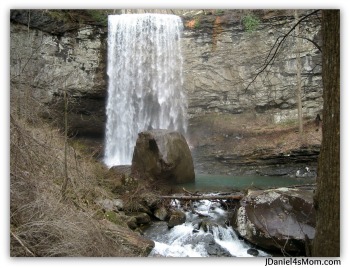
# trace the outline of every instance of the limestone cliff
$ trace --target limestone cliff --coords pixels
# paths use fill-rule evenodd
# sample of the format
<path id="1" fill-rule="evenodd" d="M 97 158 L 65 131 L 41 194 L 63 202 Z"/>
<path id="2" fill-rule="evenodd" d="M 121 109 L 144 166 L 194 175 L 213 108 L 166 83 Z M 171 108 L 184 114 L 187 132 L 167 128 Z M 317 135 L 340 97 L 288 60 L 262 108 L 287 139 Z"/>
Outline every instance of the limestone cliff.
<path id="1" fill-rule="evenodd" d="M 259 75 L 255 81 L 248 87 L 253 78 L 263 67 L 270 52 L 271 56 L 275 51 L 271 50 L 276 44 L 276 40 L 280 40 L 295 25 L 294 12 L 290 10 L 257 10 L 253 11 L 241 10 L 216 10 L 212 11 L 201 11 L 184 16 L 185 29 L 183 39 L 183 46 L 185 78 L 184 86 L 187 90 L 189 98 L 189 115 L 194 116 L 209 112 L 232 113 L 236 114 L 251 111 L 258 113 L 271 113 L 272 118 L 275 122 L 296 117 L 296 49 L 295 43 L 297 38 L 293 32 L 286 38 L 275 58 L 266 70 Z M 304 115 L 314 117 L 322 108 L 322 87 L 321 83 L 320 50 L 315 46 L 319 41 L 320 25 L 318 16 L 311 16 L 300 24 L 301 47 L 300 52 L 302 64 L 303 109 Z M 259 21 L 254 29 L 245 29 L 244 20 L 249 15 Z M 301 17 L 313 11 L 299 11 Z"/>
<path id="2" fill-rule="evenodd" d="M 107 30 L 106 23 L 92 19 L 92 15 L 87 12 L 79 11 L 39 10 L 11 10 L 11 25 L 10 30 L 11 50 L 10 54 L 11 96 L 11 106 L 18 106 L 22 108 L 21 114 L 30 112 L 34 114 L 38 113 L 44 117 L 50 119 L 62 126 L 63 98 L 63 92 L 67 91 L 70 130 L 72 134 L 103 137 L 105 116 L 105 101 L 107 84 L 106 67 L 106 46 Z"/>
<path id="3" fill-rule="evenodd" d="M 276 41 L 281 39 L 295 23 L 293 10 L 157 10 L 161 12 L 174 13 L 182 17 L 184 25 L 182 48 L 184 68 L 184 86 L 187 92 L 189 101 L 188 113 L 190 118 L 194 118 L 211 113 L 218 114 L 251 114 L 268 116 L 273 123 L 296 118 L 296 102 L 295 98 L 296 78 L 296 60 L 295 45 L 296 37 L 292 32 L 285 40 L 271 65 L 248 87 L 251 80 L 259 72 Z M 132 10 L 105 10 L 101 11 L 85 10 L 11 10 L 11 36 L 10 68 L 11 72 L 11 101 L 17 113 L 28 115 L 29 107 L 43 116 L 61 124 L 63 107 L 63 92 L 67 91 L 70 130 L 72 134 L 100 138 L 104 137 L 105 106 L 108 79 L 106 69 L 107 14 L 133 12 Z M 321 53 L 318 48 L 320 36 L 320 19 L 317 14 L 307 18 L 301 24 L 301 48 L 300 52 L 302 60 L 303 111 L 305 116 L 312 118 L 322 109 Z M 253 29 L 248 29 L 243 19 L 251 15 L 259 21 Z M 301 10 L 300 17 L 313 11 Z M 150 12 L 138 10 L 136 12 Z"/>

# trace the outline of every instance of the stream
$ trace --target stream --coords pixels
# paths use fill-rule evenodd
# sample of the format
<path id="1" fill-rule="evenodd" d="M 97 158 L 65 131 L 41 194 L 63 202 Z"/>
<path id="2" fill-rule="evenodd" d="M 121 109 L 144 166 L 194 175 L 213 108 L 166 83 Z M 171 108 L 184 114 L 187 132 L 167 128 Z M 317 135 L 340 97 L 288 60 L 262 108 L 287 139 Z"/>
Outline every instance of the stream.
<path id="1" fill-rule="evenodd" d="M 151 257 L 251 257 L 255 256 L 260 257 L 267 257 L 271 256 L 269 253 L 257 248 L 238 237 L 236 233 L 231 226 L 230 221 L 232 214 L 232 209 L 225 209 L 225 203 L 221 202 L 205 200 L 197 201 L 192 201 L 192 209 L 184 208 L 179 200 L 173 200 L 171 204 L 174 209 L 178 209 L 182 211 L 186 214 L 186 222 L 169 229 L 166 221 L 157 221 L 152 223 L 144 232 L 144 236 L 154 241 L 156 245 L 149 255 Z M 285 187 L 309 183 L 313 183 L 312 179 L 301 178 L 277 177 L 264 177 L 260 176 L 250 177 L 239 177 L 216 175 L 197 175 L 195 183 L 178 185 L 177 184 L 175 192 L 182 192 L 181 188 L 194 192 L 196 191 L 207 194 L 216 195 L 220 192 L 240 191 L 252 187 L 263 189 L 279 187 Z"/>
<path id="2" fill-rule="evenodd" d="M 222 208 L 219 203 L 205 200 L 192 203 L 196 211 L 205 216 L 200 216 L 189 211 L 186 212 L 186 222 L 169 229 L 166 222 L 155 222 L 144 232 L 144 236 L 155 241 L 155 246 L 149 256 L 152 257 L 253 257 L 248 252 L 252 247 L 242 240 L 238 238 L 232 227 L 227 225 L 228 212 Z M 264 251 L 256 249 L 252 251 L 261 256 L 271 256 Z M 181 210 L 180 203 L 176 200 L 171 204 Z"/>

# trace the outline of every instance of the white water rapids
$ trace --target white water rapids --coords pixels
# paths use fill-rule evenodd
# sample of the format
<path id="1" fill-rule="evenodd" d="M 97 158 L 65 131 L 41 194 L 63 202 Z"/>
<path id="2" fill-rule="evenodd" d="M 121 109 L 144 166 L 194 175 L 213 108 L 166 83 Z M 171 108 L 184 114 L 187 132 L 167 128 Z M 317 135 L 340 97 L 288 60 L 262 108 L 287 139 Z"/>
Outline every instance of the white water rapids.
<path id="1" fill-rule="evenodd" d="M 176 15 L 154 14 L 124 14 L 108 16 L 108 63 L 107 67 L 108 83 L 108 97 L 106 109 L 107 119 L 106 126 L 104 163 L 108 166 L 131 164 L 133 151 L 138 133 L 150 129 L 164 129 L 175 130 L 185 134 L 187 126 L 186 119 L 187 100 L 182 88 L 183 81 L 182 74 L 182 59 L 180 43 L 181 32 L 183 27 L 181 19 Z"/>
<path id="2" fill-rule="evenodd" d="M 163 257 L 240 257 L 253 257 L 247 252 L 252 247 L 239 238 L 233 230 L 231 226 L 226 226 L 224 221 L 227 221 L 227 211 L 222 208 L 220 204 L 206 200 L 193 203 L 196 211 L 203 215 L 208 216 L 204 218 L 190 212 L 186 212 L 186 223 L 168 229 L 166 222 L 153 223 L 153 225 L 145 231 L 144 236 L 155 241 L 155 246 L 149 256 L 154 257 L 160 256 Z M 257 250 L 259 256 L 266 257 L 270 255 L 263 251 Z M 199 227 L 202 221 L 206 222 L 206 227 Z M 180 208 L 176 201 L 173 206 Z"/>

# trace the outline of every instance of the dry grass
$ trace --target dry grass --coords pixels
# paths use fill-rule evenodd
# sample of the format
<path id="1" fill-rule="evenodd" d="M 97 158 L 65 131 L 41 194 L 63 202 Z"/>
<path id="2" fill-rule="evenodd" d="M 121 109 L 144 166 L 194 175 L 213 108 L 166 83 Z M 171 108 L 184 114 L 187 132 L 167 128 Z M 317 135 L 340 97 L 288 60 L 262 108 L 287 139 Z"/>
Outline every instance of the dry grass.
<path id="1" fill-rule="evenodd" d="M 125 242 L 125 235 L 134 238 L 129 230 L 110 223 L 103 219 L 96 217 L 97 208 L 93 201 L 98 197 L 110 197 L 111 192 L 100 186 L 108 170 L 91 158 L 81 154 L 70 146 L 68 152 L 68 171 L 69 181 L 66 200 L 62 200 L 61 189 L 64 176 L 64 140 L 59 131 L 43 126 L 39 128 L 31 126 L 11 117 L 11 151 L 10 212 L 11 234 L 10 252 L 11 256 L 136 256 L 144 254 L 136 245 L 140 242 L 135 238 L 135 245 Z"/>

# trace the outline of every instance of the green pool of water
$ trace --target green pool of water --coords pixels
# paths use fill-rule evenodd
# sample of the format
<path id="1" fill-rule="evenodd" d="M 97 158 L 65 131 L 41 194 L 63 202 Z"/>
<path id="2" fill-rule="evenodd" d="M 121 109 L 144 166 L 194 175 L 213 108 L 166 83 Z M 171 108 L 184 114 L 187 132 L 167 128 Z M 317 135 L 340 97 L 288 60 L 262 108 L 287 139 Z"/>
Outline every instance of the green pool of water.
<path id="1" fill-rule="evenodd" d="M 195 182 L 176 185 L 175 189 L 180 189 L 184 188 L 191 191 L 199 191 L 203 192 L 214 191 L 225 191 L 242 190 L 254 187 L 264 189 L 279 187 L 287 187 L 297 185 L 308 184 L 316 182 L 314 179 L 306 178 L 296 178 L 276 176 L 232 176 L 224 175 L 202 174 L 196 174 Z"/>

